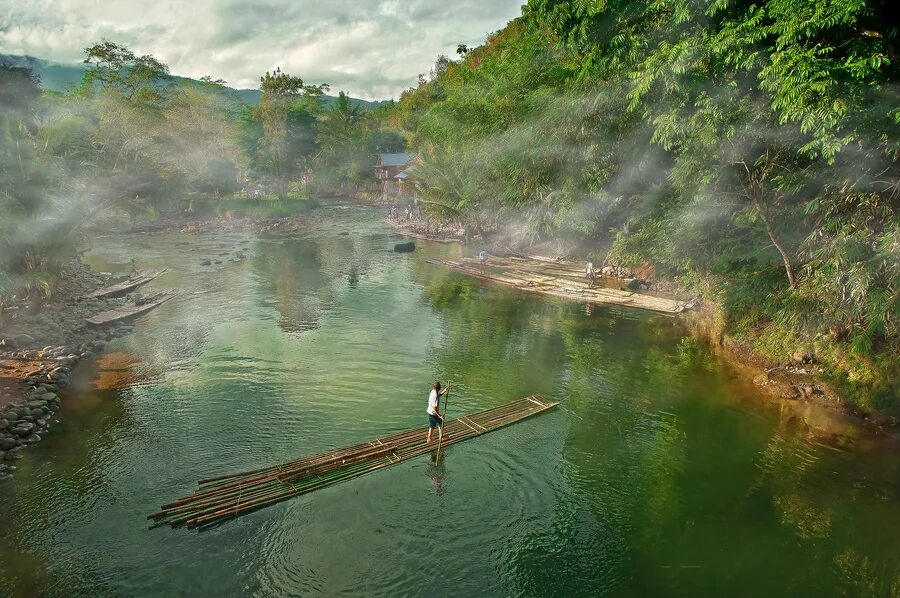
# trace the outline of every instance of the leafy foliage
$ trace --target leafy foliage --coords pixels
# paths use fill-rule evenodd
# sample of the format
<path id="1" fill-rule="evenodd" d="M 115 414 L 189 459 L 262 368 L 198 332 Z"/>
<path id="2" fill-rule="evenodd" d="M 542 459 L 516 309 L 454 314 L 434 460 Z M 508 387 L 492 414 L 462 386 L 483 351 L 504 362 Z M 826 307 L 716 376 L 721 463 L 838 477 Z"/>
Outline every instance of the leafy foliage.
<path id="1" fill-rule="evenodd" d="M 897 78 L 897 29 L 890 25 L 888 4 L 877 0 L 809 2 L 781 0 L 771 2 L 666 0 L 584 2 L 577 0 L 530 0 L 520 16 L 477 48 L 464 48 L 456 62 L 443 62 L 432 78 L 405 93 L 393 113 L 424 159 L 414 172 L 421 193 L 443 216 L 529 242 L 570 237 L 591 254 L 606 251 L 609 262 L 630 266 L 653 262 L 658 272 L 714 295 L 726 308 L 728 332 L 746 338 L 777 359 L 787 359 L 798 345 L 814 346 L 837 379 L 861 382 L 880 393 L 899 395 L 900 276 L 897 239 L 900 234 L 900 117 Z"/>

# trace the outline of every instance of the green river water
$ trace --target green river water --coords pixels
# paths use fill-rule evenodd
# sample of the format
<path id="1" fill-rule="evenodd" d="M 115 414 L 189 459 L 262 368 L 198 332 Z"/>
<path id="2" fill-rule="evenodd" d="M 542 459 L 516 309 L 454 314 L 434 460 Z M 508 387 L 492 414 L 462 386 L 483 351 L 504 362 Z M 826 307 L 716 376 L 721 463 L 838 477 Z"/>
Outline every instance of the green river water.
<path id="1" fill-rule="evenodd" d="M 488 286 L 420 260 L 425 255 L 455 255 L 459 247 L 427 244 L 414 254 L 393 253 L 394 237 L 371 208 L 326 205 L 314 211 L 302 232 L 289 237 L 261 237 L 244 233 L 154 234 L 96 239 L 85 260 L 101 270 L 127 272 L 133 256 L 139 268 L 170 268 L 148 288 L 178 288 L 180 295 L 137 321 L 134 332 L 110 343 L 101 358 L 80 364 L 54 430 L 18 463 L 15 481 L 0 487 L 0 595 L 171 596 L 361 595 L 366 596 L 789 596 L 869 595 L 900 596 L 900 440 L 809 409 L 765 403 L 755 388 L 670 319 L 635 310 L 595 307 Z M 562 403 L 553 411 L 448 449 L 440 464 L 422 457 L 239 518 L 204 532 L 148 527 L 147 513 L 192 490 L 200 477 L 267 465 L 425 424 L 426 396 L 433 379 L 451 380 L 450 415 L 464 414 L 538 392 Z M 200 266 L 202 259 L 223 260 L 222 265 Z"/>

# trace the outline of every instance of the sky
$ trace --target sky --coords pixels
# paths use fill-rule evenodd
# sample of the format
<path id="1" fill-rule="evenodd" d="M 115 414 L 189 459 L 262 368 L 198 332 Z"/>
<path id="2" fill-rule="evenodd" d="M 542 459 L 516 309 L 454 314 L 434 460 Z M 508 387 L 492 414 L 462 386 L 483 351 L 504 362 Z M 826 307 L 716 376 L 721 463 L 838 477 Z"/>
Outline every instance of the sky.
<path id="1" fill-rule="evenodd" d="M 480 45 L 488 35 L 521 13 L 522 0 L 267 0 L 0 0 L 0 54 L 25 54 L 55 62 L 72 63 L 83 59 L 83 49 L 104 39 L 128 46 L 138 54 L 151 54 L 169 65 L 173 74 L 197 78 L 206 74 L 223 79 L 234 88 L 257 88 L 260 74 L 277 66 L 289 74 L 301 76 L 307 83 L 330 83 L 333 93 L 342 89 L 362 99 L 388 99 L 413 86 L 419 73 L 428 73 L 439 53 L 454 57 L 457 44 Z"/>

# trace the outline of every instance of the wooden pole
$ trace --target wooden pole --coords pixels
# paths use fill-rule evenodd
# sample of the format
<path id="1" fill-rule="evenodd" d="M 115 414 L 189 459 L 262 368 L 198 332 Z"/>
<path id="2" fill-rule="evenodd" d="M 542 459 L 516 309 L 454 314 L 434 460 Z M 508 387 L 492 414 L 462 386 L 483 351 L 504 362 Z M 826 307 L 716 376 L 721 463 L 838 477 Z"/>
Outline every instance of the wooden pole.
<path id="1" fill-rule="evenodd" d="M 444 426 L 446 419 L 448 396 L 449 398 L 449 391 L 451 387 L 449 380 L 448 381 L 447 389 L 444 395 L 445 397 L 445 407 L 443 413 L 441 417 L 441 423 L 439 435 L 439 441 L 436 456 L 436 462 L 439 461 L 442 444 L 444 430 Z"/>

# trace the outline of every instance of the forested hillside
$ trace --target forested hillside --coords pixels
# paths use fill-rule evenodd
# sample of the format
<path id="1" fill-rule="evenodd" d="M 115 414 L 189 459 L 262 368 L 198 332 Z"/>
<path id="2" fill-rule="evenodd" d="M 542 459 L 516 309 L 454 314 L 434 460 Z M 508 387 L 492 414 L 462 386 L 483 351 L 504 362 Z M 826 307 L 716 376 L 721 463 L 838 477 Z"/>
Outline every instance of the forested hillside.
<path id="1" fill-rule="evenodd" d="M 85 71 L 90 70 L 90 66 L 86 64 L 61 64 L 30 56 L 20 55 L 8 55 L 0 54 L 0 63 L 4 63 L 10 66 L 27 69 L 36 77 L 42 89 L 51 91 L 64 92 L 81 84 Z M 261 98 L 261 91 L 257 88 L 248 89 L 234 88 L 223 84 L 223 92 L 232 96 L 249 106 L 256 106 Z M 350 97 L 350 104 L 363 110 L 371 110 L 386 105 L 389 101 L 370 101 Z M 337 100 L 337 96 L 325 94 L 322 97 L 322 105 L 327 108 L 332 106 Z M 174 84 L 197 82 L 197 80 L 172 75 L 169 81 Z"/>
<path id="2" fill-rule="evenodd" d="M 673 0 L 589 2 L 573 0 L 531 0 L 520 17 L 476 48 L 459 47 L 457 60 L 438 59 L 433 76 L 405 94 L 393 111 L 394 124 L 405 131 L 423 159 L 413 174 L 431 216 L 464 222 L 468 228 L 523 244 L 563 238 L 587 257 L 633 268 L 641 265 L 718 305 L 722 330 L 769 359 L 786 363 L 795 353 L 812 353 L 847 399 L 867 409 L 898 413 L 900 406 L 900 198 L 897 30 L 888 15 L 888 2 L 866 0 L 813 2 L 781 0 L 766 2 Z"/>

